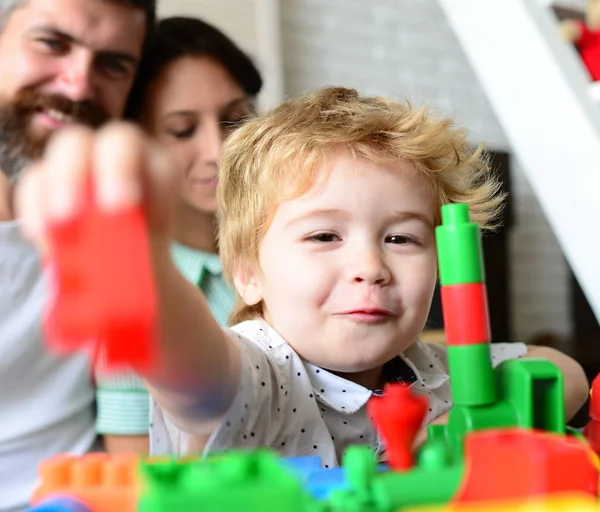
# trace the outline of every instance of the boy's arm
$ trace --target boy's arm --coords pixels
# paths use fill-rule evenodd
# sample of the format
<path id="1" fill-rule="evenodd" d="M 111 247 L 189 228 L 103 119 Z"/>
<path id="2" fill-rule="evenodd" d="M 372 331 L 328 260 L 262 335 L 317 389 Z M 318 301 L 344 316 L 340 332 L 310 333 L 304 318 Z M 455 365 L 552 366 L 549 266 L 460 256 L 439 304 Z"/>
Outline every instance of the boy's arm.
<path id="1" fill-rule="evenodd" d="M 152 373 L 145 376 L 160 405 L 180 427 L 192 432 L 206 430 L 203 420 L 215 420 L 233 401 L 240 378 L 240 356 L 232 340 L 228 338 L 215 321 L 201 292 L 187 281 L 173 265 L 170 254 L 171 207 L 177 196 L 177 182 L 178 170 L 168 157 L 150 144 L 139 129 L 124 123 L 113 123 L 97 132 L 81 127 L 68 127 L 53 136 L 48 145 L 43 158 L 20 179 L 17 200 L 25 234 L 41 249 L 50 250 L 46 227 L 50 223 L 68 222 L 76 218 L 88 181 L 92 181 L 96 206 L 103 212 L 117 212 L 139 207 L 143 208 L 149 232 L 150 248 L 158 300 L 158 365 Z"/>
<path id="2" fill-rule="evenodd" d="M 557 366 L 563 374 L 564 378 L 565 414 L 567 421 L 571 419 L 579 410 L 583 405 L 588 397 L 589 389 L 589 383 L 581 365 L 570 357 L 554 349 L 548 347 L 527 345 L 527 354 L 523 357 L 530 358 L 539 358 L 548 360 Z"/>
<path id="3" fill-rule="evenodd" d="M 211 313 L 203 293 L 180 274 L 173 264 L 168 249 L 161 259 L 162 264 L 156 266 L 156 279 L 160 301 L 160 364 L 157 371 L 145 378 L 147 387 L 160 406 L 178 427 L 193 435 L 205 435 L 214 428 L 214 423 L 228 408 L 234 400 L 241 376 L 241 359 L 239 349 L 218 324 Z"/>

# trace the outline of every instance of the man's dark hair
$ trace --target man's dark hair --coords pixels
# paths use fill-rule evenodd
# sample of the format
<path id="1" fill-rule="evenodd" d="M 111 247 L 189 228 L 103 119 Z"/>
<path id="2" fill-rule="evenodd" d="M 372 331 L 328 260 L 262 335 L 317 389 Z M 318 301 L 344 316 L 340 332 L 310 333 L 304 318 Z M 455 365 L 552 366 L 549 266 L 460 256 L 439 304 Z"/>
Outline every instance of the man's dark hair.
<path id="1" fill-rule="evenodd" d="M 146 40 L 149 40 L 156 20 L 156 0 L 102 0 L 131 6 L 143 10 L 146 16 L 146 25 L 147 29 L 146 34 Z M 0 0 L 0 30 L 2 30 L 11 13 L 22 4 L 26 0 Z"/>
<path id="2" fill-rule="evenodd" d="M 127 117 L 135 119 L 139 116 L 147 89 L 168 64 L 180 58 L 188 56 L 195 57 L 209 57 L 225 69 L 236 83 L 241 87 L 248 96 L 255 97 L 260 91 L 262 87 L 262 80 L 261 75 L 249 56 L 240 49 L 233 41 L 217 28 L 197 18 L 185 17 L 171 17 L 158 21 L 146 53 L 146 58 L 142 61 L 127 109 Z"/>

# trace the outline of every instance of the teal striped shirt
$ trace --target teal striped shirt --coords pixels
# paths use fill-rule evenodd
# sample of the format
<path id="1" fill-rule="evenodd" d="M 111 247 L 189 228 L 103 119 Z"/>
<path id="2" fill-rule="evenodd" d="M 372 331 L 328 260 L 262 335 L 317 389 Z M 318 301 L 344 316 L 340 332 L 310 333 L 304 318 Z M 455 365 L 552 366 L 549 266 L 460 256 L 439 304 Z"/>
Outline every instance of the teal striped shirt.
<path id="1" fill-rule="evenodd" d="M 96 370 L 97 396 L 97 414 L 96 429 L 98 433 L 110 435 L 142 435 L 148 433 L 149 423 L 149 397 L 141 379 L 136 374 L 128 372 L 108 373 L 104 371 L 105 362 L 101 355 Z M 174 242 L 171 249 L 173 261 L 183 276 L 202 290 L 213 314 L 219 324 L 225 325 L 234 305 L 235 295 L 225 282 L 219 257 L 215 254 L 206 253 Z"/>

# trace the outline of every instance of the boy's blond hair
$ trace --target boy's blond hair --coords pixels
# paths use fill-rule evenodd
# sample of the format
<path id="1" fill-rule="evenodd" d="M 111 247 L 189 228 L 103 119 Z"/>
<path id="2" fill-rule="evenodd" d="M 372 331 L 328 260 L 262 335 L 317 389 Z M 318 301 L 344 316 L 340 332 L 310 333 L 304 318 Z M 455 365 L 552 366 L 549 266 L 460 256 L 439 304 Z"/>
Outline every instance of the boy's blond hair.
<path id="1" fill-rule="evenodd" d="M 362 158 L 378 164 L 392 165 L 402 161 L 429 177 L 436 204 L 436 225 L 440 222 L 439 206 L 447 203 L 462 202 L 470 205 L 472 219 L 485 228 L 492 227 L 503 201 L 498 181 L 491 175 L 487 160 L 482 155 L 482 147 L 475 149 L 467 142 L 464 131 L 457 129 L 449 118 L 433 118 L 426 108 L 415 109 L 410 104 L 377 97 L 362 97 L 355 90 L 338 87 L 329 87 L 284 103 L 272 112 L 248 122 L 233 133 L 225 143 L 221 160 L 218 190 L 220 251 L 226 279 L 231 283 L 234 269 L 257 270 L 259 246 L 269 227 L 277 204 L 299 197 L 316 181 L 327 177 L 327 169 L 321 165 L 337 151 L 344 150 L 353 157 Z M 262 315 L 262 305 L 246 306 L 239 296 L 229 323 L 233 324 Z"/>

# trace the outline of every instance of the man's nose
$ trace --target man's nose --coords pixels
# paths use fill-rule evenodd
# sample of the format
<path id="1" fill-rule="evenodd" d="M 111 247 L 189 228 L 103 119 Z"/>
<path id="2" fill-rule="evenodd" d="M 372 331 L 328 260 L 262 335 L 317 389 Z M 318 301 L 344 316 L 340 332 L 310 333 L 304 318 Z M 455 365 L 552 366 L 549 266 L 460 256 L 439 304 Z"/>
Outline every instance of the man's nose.
<path id="1" fill-rule="evenodd" d="M 65 59 L 58 82 L 60 89 L 56 92 L 63 95 L 72 101 L 79 102 L 92 99 L 94 95 L 94 86 L 93 82 L 94 78 L 94 58 L 91 53 L 81 52 L 72 55 Z"/>

